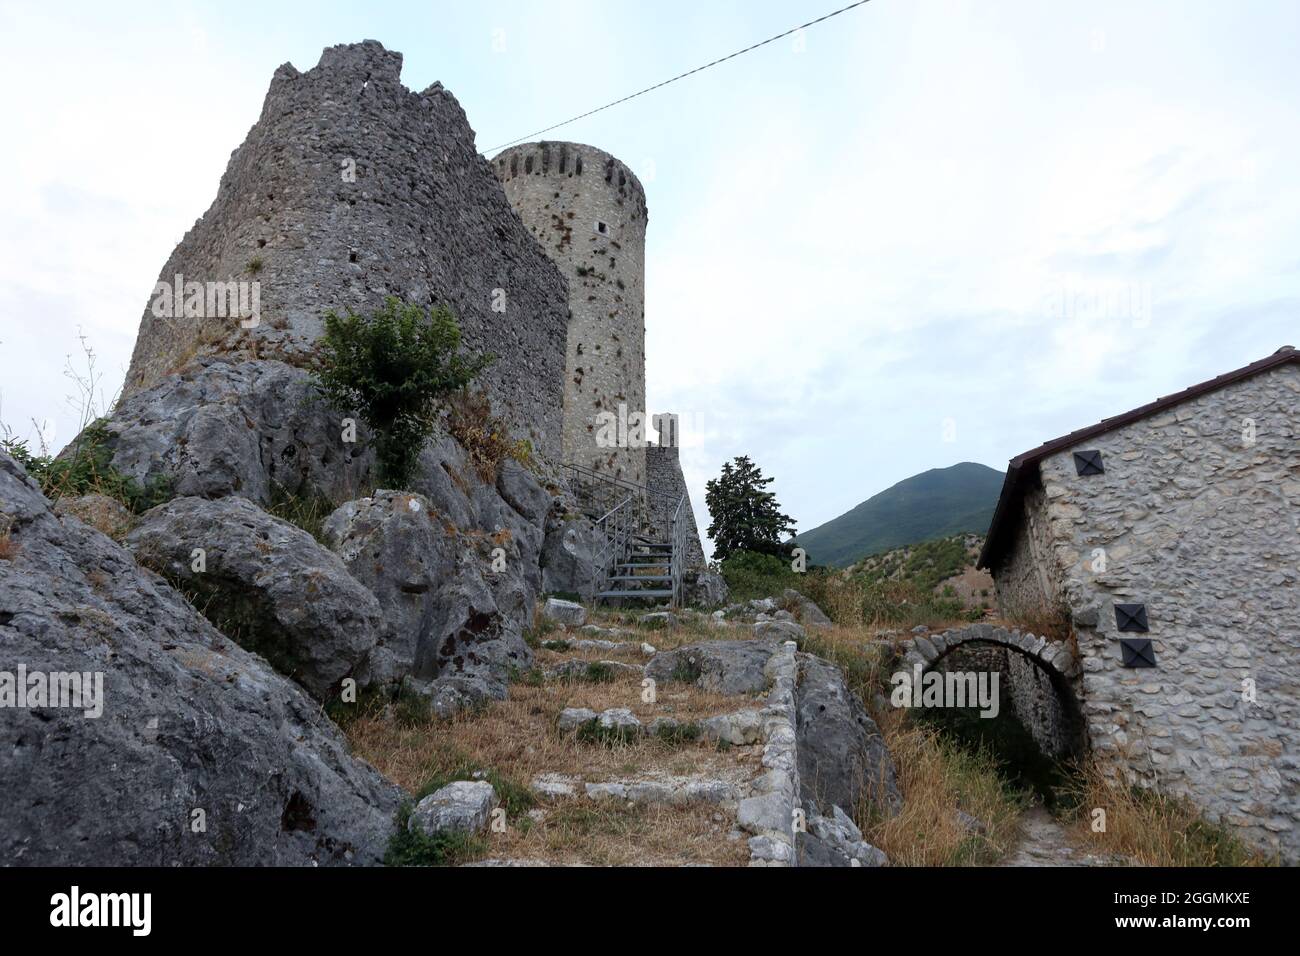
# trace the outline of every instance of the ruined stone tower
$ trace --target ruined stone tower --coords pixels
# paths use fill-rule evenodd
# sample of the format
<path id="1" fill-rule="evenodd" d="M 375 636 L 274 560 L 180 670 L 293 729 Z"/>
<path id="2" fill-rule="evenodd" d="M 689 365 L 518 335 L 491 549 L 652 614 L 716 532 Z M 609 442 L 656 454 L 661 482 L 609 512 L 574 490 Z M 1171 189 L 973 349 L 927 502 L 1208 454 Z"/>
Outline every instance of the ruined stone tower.
<path id="1" fill-rule="evenodd" d="M 650 427 L 645 405 L 644 245 L 648 215 L 645 193 L 635 174 L 616 158 L 594 147 L 566 142 L 542 142 L 518 145 L 500 153 L 492 162 L 509 200 L 525 224 L 568 280 L 570 313 L 565 370 L 562 440 L 563 460 L 640 484 L 646 484 L 645 440 Z M 612 447 L 606 439 L 613 421 L 620 440 Z M 640 444 L 635 427 L 637 418 L 641 419 Z"/>
<path id="2" fill-rule="evenodd" d="M 477 381 L 515 437 L 528 439 L 542 460 L 560 459 L 564 354 L 568 320 L 565 284 L 558 268 L 541 252 L 502 195 L 491 167 L 475 148 L 473 132 L 458 101 L 439 82 L 416 94 L 401 84 L 402 55 L 373 41 L 327 48 L 315 68 L 302 72 L 286 63 L 274 75 L 259 119 L 231 158 L 212 206 L 184 237 L 159 275 L 160 286 L 253 288 L 261 313 L 248 320 L 232 313 L 221 298 L 197 296 L 173 314 L 153 296 L 146 306 L 123 394 L 142 392 L 204 355 L 234 361 L 257 357 L 310 365 L 327 310 L 373 312 L 389 295 L 426 307 L 447 305 L 459 320 L 466 348 L 497 357 Z"/>

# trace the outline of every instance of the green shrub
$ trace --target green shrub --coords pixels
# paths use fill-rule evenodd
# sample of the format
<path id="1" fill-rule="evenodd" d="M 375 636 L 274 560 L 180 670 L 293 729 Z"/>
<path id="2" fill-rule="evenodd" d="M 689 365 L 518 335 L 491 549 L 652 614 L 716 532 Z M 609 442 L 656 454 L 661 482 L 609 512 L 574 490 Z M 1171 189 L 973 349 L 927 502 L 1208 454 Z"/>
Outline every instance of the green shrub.
<path id="1" fill-rule="evenodd" d="M 423 444 L 436 426 L 436 400 L 465 386 L 492 361 L 491 357 L 460 354 L 461 332 L 455 317 L 443 306 L 430 311 L 389 296 L 382 308 L 366 318 L 350 312 L 343 318 L 332 311 L 326 314 L 320 355 L 321 366 L 316 375 L 319 390 L 338 408 L 355 409 L 374 432 L 381 485 L 396 489 L 406 486 Z"/>
<path id="2" fill-rule="evenodd" d="M 112 468 L 111 436 L 104 419 L 96 419 L 87 426 L 64 453 L 57 457 L 32 454 L 23 440 L 11 439 L 0 440 L 0 446 L 25 468 L 29 475 L 39 483 L 43 494 L 52 501 L 65 496 L 72 497 L 94 493 L 117 499 L 137 515 L 173 497 L 170 480 L 162 478 L 149 479 L 144 485 Z"/>
<path id="3" fill-rule="evenodd" d="M 702 733 L 702 728 L 698 722 L 691 721 L 686 723 L 681 723 L 673 725 L 660 725 L 656 730 L 655 735 L 661 741 L 670 745 L 680 745 L 698 741 Z"/>
<path id="4" fill-rule="evenodd" d="M 739 602 L 757 598 L 780 595 L 785 588 L 795 588 L 802 591 L 807 576 L 793 571 L 789 562 L 773 555 L 741 550 L 733 553 L 720 563 L 720 570 L 729 588 L 731 600 Z"/>
<path id="5" fill-rule="evenodd" d="M 625 746 L 635 742 L 638 736 L 637 729 L 617 726 L 601 726 L 598 718 L 592 718 L 577 727 L 576 738 L 581 742 L 601 745 L 609 747 Z"/>
<path id="6" fill-rule="evenodd" d="M 459 833 L 439 833 L 432 836 L 408 830 L 409 819 L 414 807 L 412 803 L 406 802 L 398 811 L 395 818 L 396 830 L 390 838 L 384 859 L 385 865 L 394 867 L 407 866 L 449 866 L 470 861 L 485 854 L 487 848 L 486 842 L 482 837 Z"/>

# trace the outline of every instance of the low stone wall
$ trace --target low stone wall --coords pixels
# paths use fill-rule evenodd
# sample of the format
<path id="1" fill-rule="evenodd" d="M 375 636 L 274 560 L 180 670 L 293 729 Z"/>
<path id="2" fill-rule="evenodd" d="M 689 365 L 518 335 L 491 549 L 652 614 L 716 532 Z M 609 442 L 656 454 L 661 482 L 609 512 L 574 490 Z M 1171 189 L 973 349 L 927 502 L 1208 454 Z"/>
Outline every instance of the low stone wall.
<path id="1" fill-rule="evenodd" d="M 771 820 L 781 824 L 749 839 L 752 866 L 797 866 L 794 829 L 795 810 L 799 803 L 799 786 L 795 720 L 796 705 L 795 700 L 798 672 L 795 641 L 785 641 L 776 649 L 765 670 L 773 683 L 763 711 L 765 744 L 762 762 L 766 772 L 755 783 L 755 795 L 740 803 L 743 813 L 750 802 L 753 813 L 760 801 L 772 808 Z"/>

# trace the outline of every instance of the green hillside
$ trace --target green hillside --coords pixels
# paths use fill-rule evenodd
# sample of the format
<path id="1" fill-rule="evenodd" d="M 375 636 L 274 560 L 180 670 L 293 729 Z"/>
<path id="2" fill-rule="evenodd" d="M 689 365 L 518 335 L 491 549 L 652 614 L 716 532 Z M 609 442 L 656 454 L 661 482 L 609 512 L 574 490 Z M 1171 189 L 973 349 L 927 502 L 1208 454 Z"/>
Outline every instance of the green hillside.
<path id="1" fill-rule="evenodd" d="M 807 551 L 810 562 L 843 567 L 863 557 L 907 545 L 964 532 L 983 534 L 987 531 L 1003 480 L 1003 474 L 981 464 L 966 462 L 942 469 L 933 469 L 907 479 L 861 503 L 848 512 L 816 528 L 798 535 L 797 543 Z"/>

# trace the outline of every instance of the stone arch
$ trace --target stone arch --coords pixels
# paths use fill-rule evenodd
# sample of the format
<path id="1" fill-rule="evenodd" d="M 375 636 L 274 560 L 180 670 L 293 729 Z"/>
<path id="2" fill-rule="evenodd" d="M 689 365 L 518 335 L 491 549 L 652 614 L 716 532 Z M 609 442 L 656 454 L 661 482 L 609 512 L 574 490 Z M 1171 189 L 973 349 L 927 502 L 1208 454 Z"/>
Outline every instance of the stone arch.
<path id="1" fill-rule="evenodd" d="M 1013 699 L 1020 698 L 1016 714 L 1045 752 L 1054 757 L 1076 756 L 1082 753 L 1088 743 L 1083 712 L 1083 668 L 1073 642 L 1054 640 L 987 623 L 978 623 L 937 633 L 922 628 L 913 632 L 900 648 L 903 662 L 910 669 L 919 664 L 923 672 L 937 665 L 953 651 L 967 645 L 991 645 L 1007 648 L 1009 666 L 1017 660 L 1030 662 L 1031 668 L 1009 667 L 1009 673 L 1020 676 L 1006 688 Z M 1050 693 L 1041 707 L 1029 706 L 1045 687 L 1050 687 Z M 1046 679 L 1034 686 L 1038 673 Z"/>

